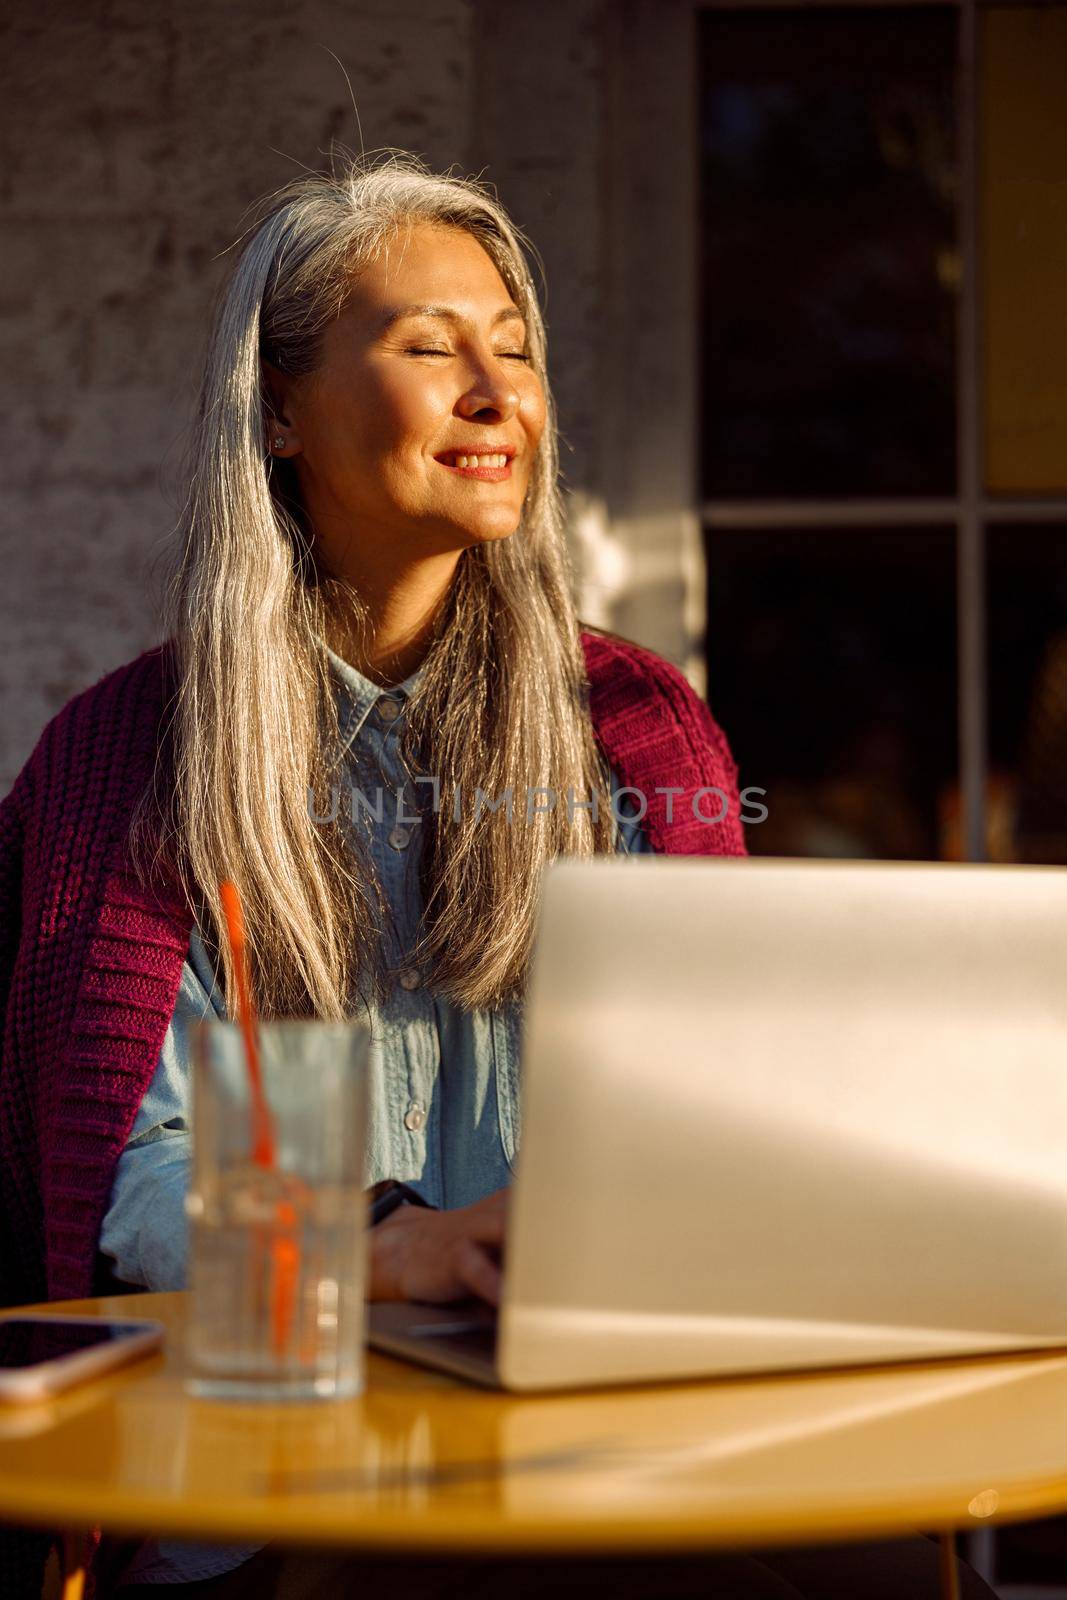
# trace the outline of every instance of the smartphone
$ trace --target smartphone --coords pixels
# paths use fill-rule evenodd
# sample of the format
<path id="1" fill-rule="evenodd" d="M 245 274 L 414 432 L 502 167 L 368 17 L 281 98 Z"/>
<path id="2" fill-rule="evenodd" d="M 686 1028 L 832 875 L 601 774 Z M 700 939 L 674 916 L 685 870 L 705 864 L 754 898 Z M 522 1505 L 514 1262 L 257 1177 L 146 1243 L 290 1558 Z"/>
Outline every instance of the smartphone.
<path id="1" fill-rule="evenodd" d="M 17 1314 L 0 1314 L 0 1402 L 31 1402 L 43 1400 L 76 1384 L 87 1381 L 160 1348 L 166 1332 L 162 1323 L 148 1320 L 117 1321 L 60 1315 L 37 1316 Z"/>

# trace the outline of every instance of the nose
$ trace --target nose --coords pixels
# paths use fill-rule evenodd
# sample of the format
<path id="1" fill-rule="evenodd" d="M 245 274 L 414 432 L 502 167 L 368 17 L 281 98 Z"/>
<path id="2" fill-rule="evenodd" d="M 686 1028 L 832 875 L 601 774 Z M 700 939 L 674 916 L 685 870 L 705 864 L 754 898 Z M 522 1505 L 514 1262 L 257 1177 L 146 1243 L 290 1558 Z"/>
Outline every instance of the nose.
<path id="1" fill-rule="evenodd" d="M 477 376 L 457 402 L 456 413 L 465 418 L 481 418 L 491 420 L 506 420 L 513 416 L 519 408 L 520 397 L 509 375 L 498 361 L 482 363 Z"/>

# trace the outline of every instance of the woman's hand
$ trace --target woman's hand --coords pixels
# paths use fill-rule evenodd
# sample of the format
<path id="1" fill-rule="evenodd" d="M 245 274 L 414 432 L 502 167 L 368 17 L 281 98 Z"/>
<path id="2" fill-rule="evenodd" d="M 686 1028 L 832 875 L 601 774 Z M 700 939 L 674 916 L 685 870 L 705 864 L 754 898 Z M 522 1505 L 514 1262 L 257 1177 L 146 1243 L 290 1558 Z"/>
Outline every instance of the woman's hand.
<path id="1" fill-rule="evenodd" d="M 506 1187 L 467 1207 L 441 1211 L 403 1204 L 370 1231 L 369 1249 L 370 1283 L 367 1296 L 371 1300 L 401 1300 L 444 1303 L 474 1295 L 494 1305 L 499 1305 L 502 1276 L 502 1258 L 509 1191 Z"/>

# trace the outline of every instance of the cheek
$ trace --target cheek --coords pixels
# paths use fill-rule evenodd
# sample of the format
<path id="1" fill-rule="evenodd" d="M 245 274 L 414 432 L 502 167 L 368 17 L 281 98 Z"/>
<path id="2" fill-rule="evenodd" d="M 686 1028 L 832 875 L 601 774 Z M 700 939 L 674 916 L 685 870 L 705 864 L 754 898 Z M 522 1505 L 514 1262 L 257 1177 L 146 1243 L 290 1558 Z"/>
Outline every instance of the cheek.
<path id="1" fill-rule="evenodd" d="M 367 465 L 420 448 L 439 426 L 441 400 L 431 376 L 368 363 L 357 375 L 351 374 L 319 395 L 315 420 L 316 432 L 333 466 L 340 469 Z"/>
<path id="2" fill-rule="evenodd" d="M 445 378 L 423 368 L 391 366 L 389 370 L 378 375 L 371 402 L 373 425 L 382 439 L 393 449 L 413 445 L 419 449 L 439 433 L 442 420 L 450 415 L 452 401 Z"/>
<path id="3" fill-rule="evenodd" d="M 539 384 L 523 397 L 520 406 L 520 412 L 526 433 L 534 445 L 539 441 L 545 427 L 547 411 L 543 390 Z"/>

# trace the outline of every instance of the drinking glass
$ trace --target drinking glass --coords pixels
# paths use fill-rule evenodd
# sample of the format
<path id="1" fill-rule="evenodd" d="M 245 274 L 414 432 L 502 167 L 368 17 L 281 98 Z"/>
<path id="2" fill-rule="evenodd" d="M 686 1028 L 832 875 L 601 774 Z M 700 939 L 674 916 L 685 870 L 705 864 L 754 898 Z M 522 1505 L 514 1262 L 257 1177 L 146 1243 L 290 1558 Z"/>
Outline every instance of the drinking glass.
<path id="1" fill-rule="evenodd" d="M 186 1205 L 190 1226 L 192 1309 L 188 1335 L 189 1387 L 197 1395 L 264 1400 L 347 1397 L 362 1390 L 365 1319 L 366 1217 L 364 1175 L 369 1029 L 360 1022 L 272 1021 L 258 1024 L 261 1085 L 273 1128 L 273 1160 L 257 1144 L 252 1084 L 241 1027 L 232 1021 L 211 1018 L 195 1024 L 193 1042 L 193 1173 Z"/>

